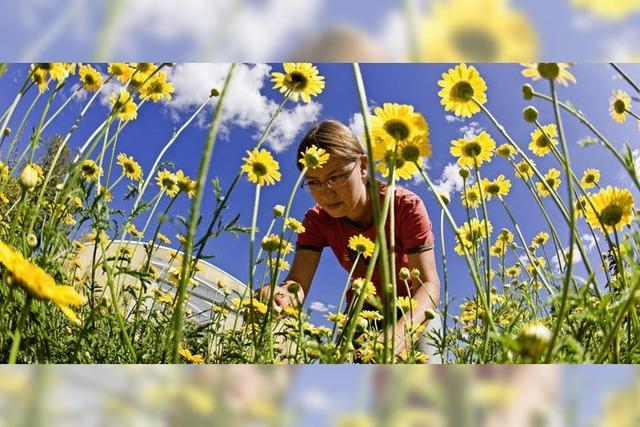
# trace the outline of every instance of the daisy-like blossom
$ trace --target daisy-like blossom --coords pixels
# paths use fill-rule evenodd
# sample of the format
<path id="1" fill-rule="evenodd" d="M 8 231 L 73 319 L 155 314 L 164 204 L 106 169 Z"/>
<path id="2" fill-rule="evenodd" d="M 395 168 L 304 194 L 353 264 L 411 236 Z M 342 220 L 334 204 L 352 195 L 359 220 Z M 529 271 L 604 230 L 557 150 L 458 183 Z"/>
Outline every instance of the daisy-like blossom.
<path id="1" fill-rule="evenodd" d="M 317 67 L 310 63 L 284 63 L 283 66 L 285 73 L 275 72 L 271 74 L 274 89 L 279 89 L 281 93 L 291 92 L 291 97 L 296 103 L 300 97 L 306 103 L 311 102 L 311 97 L 320 95 L 325 86 L 324 77 L 319 74 Z"/>
<path id="2" fill-rule="evenodd" d="M 279 171 L 279 164 L 272 156 L 270 152 L 265 149 L 247 151 L 248 157 L 243 158 L 244 163 L 240 169 L 247 174 L 249 181 L 260 186 L 271 185 L 280 180 L 281 175 Z"/>
<path id="3" fill-rule="evenodd" d="M 299 163 L 304 167 L 311 169 L 321 168 L 325 163 L 329 160 L 330 156 L 324 149 L 318 148 L 315 144 L 306 149 L 299 160 Z"/>
<path id="4" fill-rule="evenodd" d="M 73 287 L 64 285 L 58 285 L 54 278 L 34 263 L 26 259 L 14 248 L 0 241 L 0 262 L 5 268 L 5 272 L 9 284 L 21 288 L 32 297 L 45 301 L 50 301 L 57 305 L 66 316 L 74 323 L 80 323 L 80 321 L 71 307 L 80 307 L 85 301 L 84 297 L 77 292 Z"/>
<path id="5" fill-rule="evenodd" d="M 442 88 L 438 93 L 441 99 L 440 103 L 444 106 L 445 111 L 452 111 L 456 116 L 469 117 L 481 110 L 478 104 L 484 104 L 487 100 L 486 94 L 487 86 L 484 80 L 474 66 L 468 66 L 465 64 L 460 64 L 442 74 L 442 78 L 437 84 Z"/>
<path id="6" fill-rule="evenodd" d="M 372 255 L 375 248 L 375 245 L 373 241 L 361 234 L 350 237 L 349 240 L 348 247 L 353 250 L 363 255 L 363 257 L 368 258 Z"/>

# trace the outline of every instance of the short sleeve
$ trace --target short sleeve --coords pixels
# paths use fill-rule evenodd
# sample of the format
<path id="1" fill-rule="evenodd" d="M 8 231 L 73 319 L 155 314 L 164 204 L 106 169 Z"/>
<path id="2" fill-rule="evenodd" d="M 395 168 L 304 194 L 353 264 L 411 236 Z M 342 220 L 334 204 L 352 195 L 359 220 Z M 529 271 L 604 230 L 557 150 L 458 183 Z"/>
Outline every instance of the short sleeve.
<path id="1" fill-rule="evenodd" d="M 423 202 L 417 195 L 411 193 L 400 197 L 398 209 L 398 222 L 399 234 L 405 249 L 406 254 L 418 253 L 433 249 L 434 245 L 434 235 L 432 229 L 432 224 Z"/>
<path id="2" fill-rule="evenodd" d="M 320 252 L 322 251 L 324 247 L 329 246 L 327 238 L 323 231 L 322 220 L 320 213 L 316 207 L 308 210 L 305 214 L 302 224 L 305 228 L 304 232 L 298 234 L 296 245 L 296 249 L 303 249 L 312 250 Z"/>

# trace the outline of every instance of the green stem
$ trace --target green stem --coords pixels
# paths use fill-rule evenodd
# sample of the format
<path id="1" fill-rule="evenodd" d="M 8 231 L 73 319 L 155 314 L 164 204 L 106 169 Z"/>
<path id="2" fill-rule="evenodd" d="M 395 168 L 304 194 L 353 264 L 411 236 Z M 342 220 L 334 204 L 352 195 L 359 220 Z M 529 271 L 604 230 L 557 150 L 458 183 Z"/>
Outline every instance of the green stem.
<path id="1" fill-rule="evenodd" d="M 215 110 L 213 119 L 203 152 L 200 164 L 196 191 L 190 212 L 189 225 L 187 234 L 182 266 L 182 272 L 177 293 L 177 300 L 172 319 L 172 345 L 171 360 L 176 364 L 179 360 L 179 356 L 178 351 L 182 338 L 184 323 L 184 303 L 186 290 L 190 277 L 191 258 L 193 249 L 193 241 L 197 226 L 204 189 L 210 164 L 218 128 L 222 115 L 222 105 L 237 64 L 233 63 L 226 78 L 219 100 Z"/>
<path id="2" fill-rule="evenodd" d="M 28 294 L 25 303 L 20 313 L 18 323 L 14 331 L 12 341 L 12 345 L 10 350 L 10 354 L 8 364 L 16 364 L 17 356 L 21 340 L 21 335 L 24 324 L 27 316 L 30 310 L 32 299 L 32 297 Z"/>

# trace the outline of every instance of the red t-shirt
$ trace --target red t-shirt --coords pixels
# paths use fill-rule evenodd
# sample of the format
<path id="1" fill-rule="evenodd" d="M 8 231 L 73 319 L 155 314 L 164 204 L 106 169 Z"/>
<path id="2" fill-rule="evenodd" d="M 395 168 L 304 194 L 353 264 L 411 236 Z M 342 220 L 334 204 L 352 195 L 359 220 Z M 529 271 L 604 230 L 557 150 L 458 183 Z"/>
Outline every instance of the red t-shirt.
<path id="1" fill-rule="evenodd" d="M 348 247 L 349 238 L 356 235 L 361 234 L 375 242 L 376 235 L 375 224 L 365 228 L 359 228 L 345 217 L 334 218 L 318 205 L 307 211 L 302 223 L 305 228 L 305 232 L 299 234 L 296 245 L 297 249 L 315 250 L 321 252 L 323 248 L 330 246 L 339 262 L 348 273 L 352 269 L 357 253 Z M 394 202 L 396 257 L 396 274 L 403 267 L 408 267 L 408 254 L 417 253 L 433 249 L 434 237 L 432 230 L 432 225 L 423 202 L 416 194 L 402 187 L 396 187 Z M 353 278 L 365 277 L 369 259 L 364 259 L 362 255 L 354 271 Z M 397 277 L 397 296 L 404 296 L 408 295 L 405 283 Z M 372 280 L 376 287 L 379 296 L 381 294 L 380 277 L 377 267 L 373 274 Z M 388 217 L 386 225 L 387 245 L 390 241 L 390 222 Z M 380 185 L 380 199 L 382 204 L 387 187 Z M 349 302 L 353 296 L 350 289 L 346 296 Z"/>

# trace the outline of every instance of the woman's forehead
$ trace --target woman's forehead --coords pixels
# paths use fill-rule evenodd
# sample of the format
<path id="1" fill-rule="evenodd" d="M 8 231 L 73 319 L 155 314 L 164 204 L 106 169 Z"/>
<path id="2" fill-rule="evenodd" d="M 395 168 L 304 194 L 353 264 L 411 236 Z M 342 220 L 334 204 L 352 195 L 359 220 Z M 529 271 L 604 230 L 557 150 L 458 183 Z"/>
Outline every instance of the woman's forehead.
<path id="1" fill-rule="evenodd" d="M 353 161 L 350 161 L 343 158 L 335 157 L 331 157 L 322 167 L 310 170 L 305 174 L 305 178 L 316 179 L 321 179 L 330 175 L 337 173 L 346 172 L 347 167 L 353 164 Z"/>

